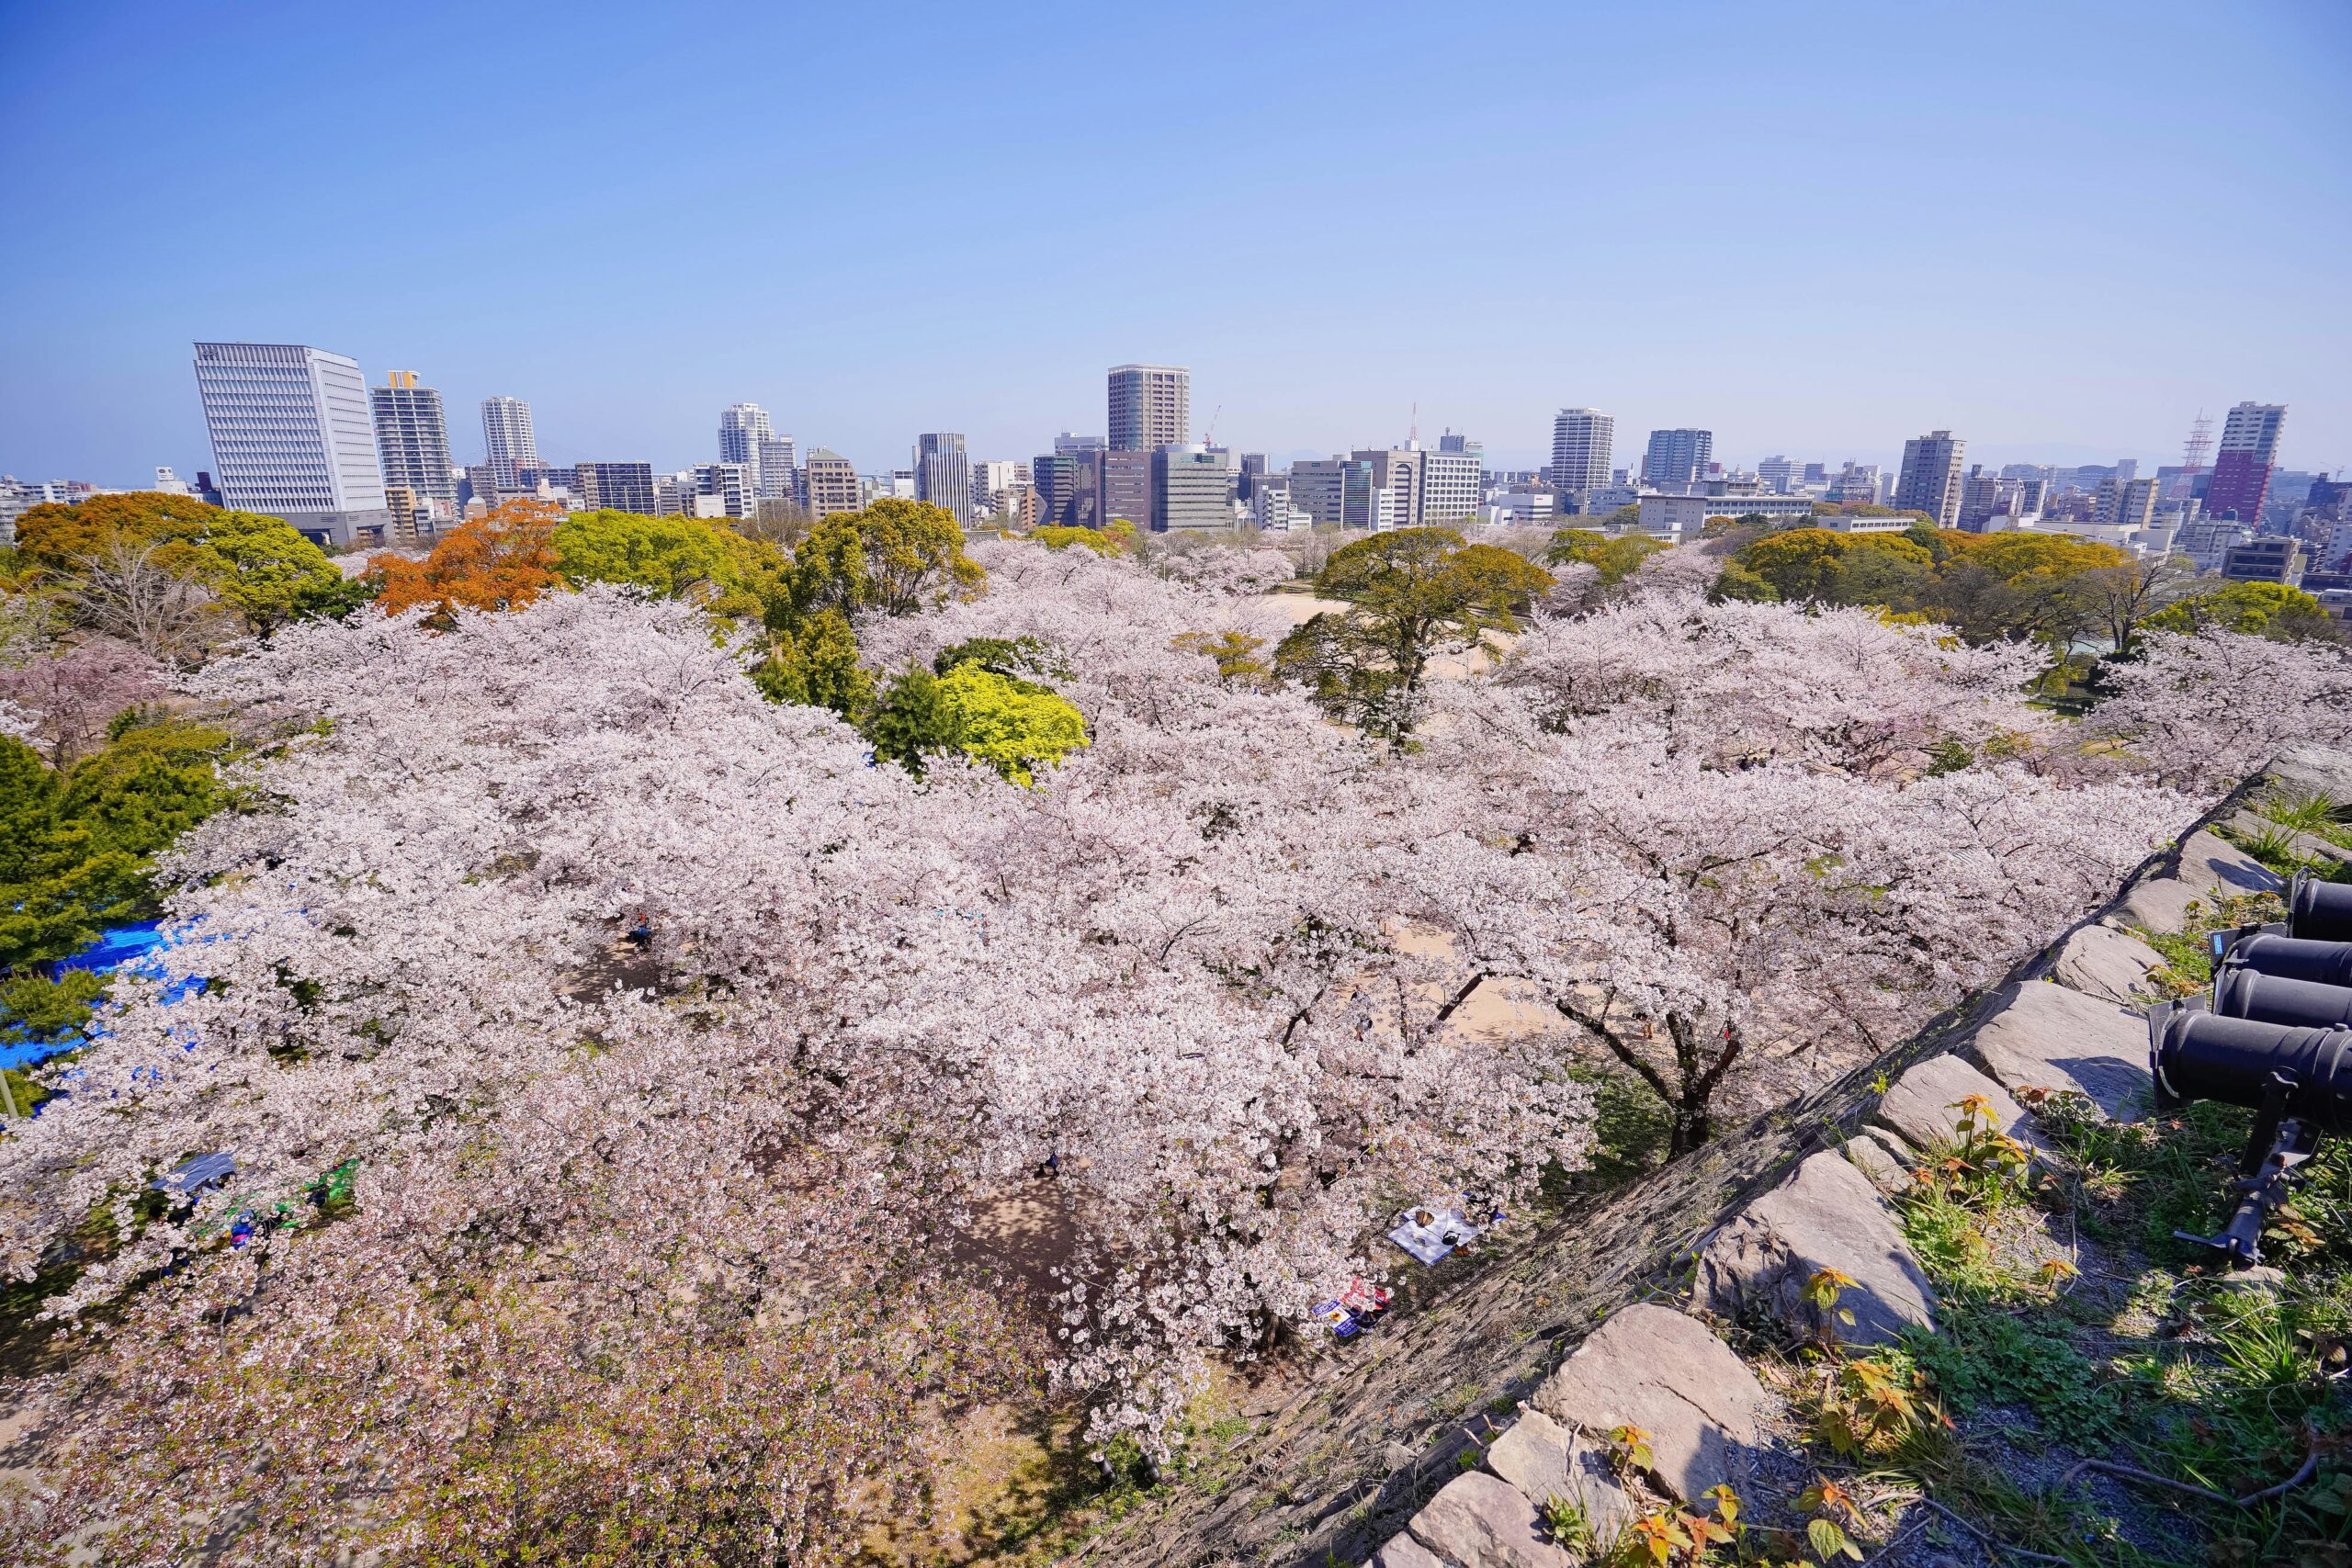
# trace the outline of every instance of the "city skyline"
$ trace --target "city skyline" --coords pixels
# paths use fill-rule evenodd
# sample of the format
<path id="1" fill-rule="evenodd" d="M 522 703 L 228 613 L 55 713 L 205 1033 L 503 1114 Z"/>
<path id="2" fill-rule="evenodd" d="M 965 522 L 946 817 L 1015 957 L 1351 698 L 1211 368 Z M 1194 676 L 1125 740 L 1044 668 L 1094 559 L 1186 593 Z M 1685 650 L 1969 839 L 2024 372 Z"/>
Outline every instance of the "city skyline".
<path id="1" fill-rule="evenodd" d="M 0 109 L 0 163 L 19 199 L 74 236 L 0 255 L 0 297 L 39 304 L 0 315 L 0 468 L 119 484 L 205 450 L 179 364 L 188 340 L 311 343 L 440 389 L 461 463 L 477 459 L 466 412 L 494 394 L 529 400 L 548 457 L 707 462 L 712 411 L 753 400 L 797 439 L 887 470 L 922 430 L 959 429 L 976 457 L 1035 452 L 1055 430 L 1101 431 L 1102 367 L 1135 361 L 1192 367 L 1193 434 L 1215 416 L 1220 445 L 1284 456 L 1344 452 L 1452 429 L 1476 434 L 1498 468 L 1538 466 L 1558 407 L 1606 409 L 1624 433 L 1702 427 L 1732 464 L 1781 453 L 1893 466 L 1910 434 L 1950 427 L 1985 462 L 2172 461 L 2192 419 L 2250 399 L 2296 409 L 2278 460 L 2290 469 L 2352 466 L 2352 329 L 2340 308 L 2352 246 L 2352 113 L 2336 85 L 2352 59 L 2352 13 L 2318 2 L 2242 8 L 1981 6 L 1957 16 L 1829 3 L 1782 12 L 1699 4 L 1608 11 L 1498 10 L 1369 56 L 1344 88 L 1305 69 L 1325 40 L 1312 18 L 1206 9 L 1180 17 L 1035 11 L 1014 25 L 946 10 L 727 17 L 746 56 L 827 59 L 784 113 L 710 92 L 623 103 L 594 90 L 617 65 L 655 79 L 695 80 L 715 20 L 695 10 L 462 11 L 427 2 L 385 17 L 260 5 L 213 15 L 145 3 L 8 8 L 0 47 L 44 63 Z M 1181 45 L 1216 87 L 1156 118 L 1118 113 L 1129 61 Z M 1003 193 L 1020 218 L 938 236 L 924 225 L 944 157 L 963 188 Z M 1333 243 L 1299 202 L 1370 214 L 1442 185 L 1424 221 L 1392 223 L 1377 245 Z M 653 234 L 680 205 L 730 213 L 724 239 L 654 244 L 577 220 L 582 199 Z M 2197 60 L 2197 114 L 2158 89 Z M 1577 203 L 1546 197 L 1565 166 L 1593 170 Z M 1411 12 L 1350 10 L 1361 29 L 1405 25 Z M 1199 179 L 1133 178 L 1176 155 Z M 1704 38 L 1708 48 L 1657 56 L 1668 32 Z M 108 85 L 107 116 L 76 106 L 92 81 Z M 216 199 L 222 166 L 254 199 Z M 844 214 L 812 243 L 805 213 Z M 1537 81 L 1522 61 L 1579 61 Z"/>

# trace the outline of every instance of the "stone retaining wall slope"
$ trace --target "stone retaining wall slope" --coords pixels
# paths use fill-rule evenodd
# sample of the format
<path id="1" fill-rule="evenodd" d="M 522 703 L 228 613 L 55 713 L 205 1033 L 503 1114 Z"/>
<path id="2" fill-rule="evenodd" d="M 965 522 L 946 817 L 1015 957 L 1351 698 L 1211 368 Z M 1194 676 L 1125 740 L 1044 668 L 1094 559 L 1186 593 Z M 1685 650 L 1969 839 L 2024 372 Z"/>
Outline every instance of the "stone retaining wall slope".
<path id="1" fill-rule="evenodd" d="M 1949 1139 L 1955 1100 L 1980 1094 L 2002 1126 L 2030 1145 L 2035 1130 L 2010 1089 L 2078 1089 L 2111 1116 L 2134 1117 L 2147 1107 L 2146 1030 L 2134 990 L 2161 957 L 2125 929 L 2182 930 L 2191 901 L 2278 887 L 2279 879 L 2211 831 L 2274 782 L 2352 798 L 2352 755 L 2310 749 L 2284 755 L 2135 872 L 2112 899 L 1992 989 L 1943 1013 L 1910 1040 L 1807 1100 L 1763 1118 L 1529 1241 L 1415 1314 L 1384 1325 L 1366 1357 L 1268 1382 L 1246 1412 L 1253 1424 L 1213 1497 L 1184 1486 L 1094 1539 L 1073 1561 L 1189 1564 L 1366 1562 L 1369 1568 L 1568 1568 L 1577 1558 L 1545 1538 L 1539 1504 L 1574 1497 L 1603 1538 L 1634 1512 L 1597 1439 L 1622 1424 L 1651 1433 L 1650 1482 L 1687 1504 L 1747 1472 L 1770 1398 L 1747 1366 L 1693 1312 L 1728 1320 L 1766 1314 L 1800 1330 L 1817 1328 L 1799 1291 L 1815 1270 L 1834 1268 L 1857 1281 L 1839 1303 L 1857 1321 L 1838 1327 L 1848 1343 L 1882 1343 L 1908 1325 L 1933 1325 L 1937 1294 L 1903 1239 L 1884 1194 L 1900 1189 L 1917 1146 Z"/>

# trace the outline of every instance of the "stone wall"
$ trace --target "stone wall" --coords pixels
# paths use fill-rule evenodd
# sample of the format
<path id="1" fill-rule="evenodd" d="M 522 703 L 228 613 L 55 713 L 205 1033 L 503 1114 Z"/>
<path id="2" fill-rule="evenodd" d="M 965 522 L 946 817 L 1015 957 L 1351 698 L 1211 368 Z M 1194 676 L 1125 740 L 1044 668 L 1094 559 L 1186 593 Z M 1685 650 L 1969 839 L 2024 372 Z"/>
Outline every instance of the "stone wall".
<path id="1" fill-rule="evenodd" d="M 1858 1281 L 1840 1303 L 1857 1316 L 1845 1339 L 1876 1343 L 1909 1324 L 1932 1325 L 1937 1301 L 1882 1195 L 1902 1180 L 1916 1145 L 1950 1138 L 1955 1100 L 1982 1094 L 2002 1124 L 2030 1143 L 2034 1129 L 2009 1089 L 2076 1088 L 2112 1115 L 2136 1115 L 2147 1095 L 2146 1024 L 2131 1002 L 2157 955 L 2122 928 L 2179 931 L 2191 900 L 2278 886 L 2278 879 L 2211 832 L 2273 779 L 2352 798 L 2352 756 L 2310 750 L 2289 755 L 2216 807 L 2176 847 L 2150 858 L 2106 905 L 1994 987 L 1942 1014 L 1910 1040 L 1814 1097 L 1749 1123 L 1597 1206 L 1544 1230 L 1385 1324 L 1361 1348 L 1266 1368 L 1245 1406 L 1251 1433 L 1206 1468 L 1214 1484 L 1189 1482 L 1093 1539 L 1072 1561 L 1171 1564 L 1370 1562 L 1388 1568 L 1564 1568 L 1575 1559 L 1542 1538 L 1538 1504 L 1552 1495 L 1576 1495 L 1602 1531 L 1632 1508 L 1591 1438 L 1623 1423 L 1653 1432 L 1651 1481 L 1686 1502 L 1745 1473 L 1767 1396 L 1748 1370 L 1692 1312 L 1808 1325 L 1799 1288 L 1816 1269 L 1835 1268 Z"/>

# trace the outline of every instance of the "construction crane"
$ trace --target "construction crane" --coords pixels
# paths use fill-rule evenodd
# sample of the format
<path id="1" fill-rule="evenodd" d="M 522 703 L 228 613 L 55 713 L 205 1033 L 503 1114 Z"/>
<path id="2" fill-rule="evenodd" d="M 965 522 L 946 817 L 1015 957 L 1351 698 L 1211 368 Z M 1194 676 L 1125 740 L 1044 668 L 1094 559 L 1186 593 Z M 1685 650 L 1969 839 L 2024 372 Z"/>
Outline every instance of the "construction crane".
<path id="1" fill-rule="evenodd" d="M 1214 437 L 1215 430 L 1222 411 L 1222 404 L 1216 406 L 1204 432 L 1202 445 L 1205 446 L 1214 446 Z"/>

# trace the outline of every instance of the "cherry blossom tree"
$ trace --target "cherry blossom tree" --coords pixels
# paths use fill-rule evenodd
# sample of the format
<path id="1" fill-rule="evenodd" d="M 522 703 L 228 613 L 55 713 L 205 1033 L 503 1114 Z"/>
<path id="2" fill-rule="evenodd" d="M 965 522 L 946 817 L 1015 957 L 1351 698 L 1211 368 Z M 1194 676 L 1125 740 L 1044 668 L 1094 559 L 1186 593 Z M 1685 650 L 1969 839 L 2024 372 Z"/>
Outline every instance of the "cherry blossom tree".
<path id="1" fill-rule="evenodd" d="M 0 701 L 12 704 L 24 713 L 51 767 L 61 769 L 104 740 L 108 723 L 127 706 L 164 695 L 163 669 L 134 645 L 99 633 L 58 643 L 15 664 L 0 663 Z"/>
<path id="2" fill-rule="evenodd" d="M 2188 634 L 2143 628 L 2137 659 L 2103 663 L 2098 679 L 2113 692 L 2093 710 L 2092 723 L 2160 779 L 2188 790 L 2216 795 L 2295 745 L 2352 746 L 2352 660 L 2336 644 L 2282 641 L 2214 627 Z"/>
<path id="3" fill-rule="evenodd" d="M 1697 752 L 1719 762 L 1780 758 L 1886 777 L 1921 771 L 1943 749 L 2015 754 L 2052 739 L 2055 721 L 2021 701 L 2022 687 L 2041 669 L 2041 656 L 2025 644 L 1963 645 L 1940 627 L 1890 623 L 1867 609 L 1711 602 L 1671 579 L 1586 615 L 1547 618 L 1526 636 L 1498 680 L 1523 694 L 1546 728 L 1577 733 L 1596 723 L 1638 723 L 1676 752 Z M 1697 572 L 1679 549 L 1650 557 L 1643 567 L 1687 579 Z"/>
<path id="4" fill-rule="evenodd" d="M 1721 767 L 1712 749 L 1677 746 L 1670 732 L 1623 717 L 1583 723 L 1570 733 L 1547 726 L 1524 687 L 1479 694 L 1477 721 L 1447 724 L 1431 748 L 1453 799 L 1476 799 L 1465 830 L 1403 851 L 1395 886 L 1414 889 L 1413 915 L 1453 934 L 1473 979 L 1517 979 L 1654 1091 L 1670 1112 L 1674 1153 L 1711 1137 L 1724 1097 L 1751 1111 L 1777 1102 L 1873 1055 L 1970 987 L 1984 984 L 2090 908 L 2198 807 L 2185 796 L 2125 782 L 2068 788 L 2008 765 L 1888 783 L 1796 757 Z"/>

